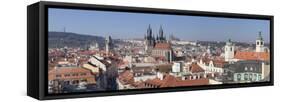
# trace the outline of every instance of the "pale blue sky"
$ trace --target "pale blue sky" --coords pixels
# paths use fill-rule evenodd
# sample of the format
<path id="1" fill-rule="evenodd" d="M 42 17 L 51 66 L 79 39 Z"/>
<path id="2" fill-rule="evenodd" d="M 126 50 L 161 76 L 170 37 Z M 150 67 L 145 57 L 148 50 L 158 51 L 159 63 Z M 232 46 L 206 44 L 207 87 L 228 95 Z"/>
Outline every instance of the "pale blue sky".
<path id="1" fill-rule="evenodd" d="M 92 10 L 59 9 L 51 8 L 49 10 L 49 31 L 63 31 L 65 26 L 67 32 L 72 32 L 82 34 L 103 36 L 104 37 L 110 35 L 115 39 L 118 38 L 122 39 L 139 38 L 143 38 L 146 33 L 146 29 L 150 23 L 154 34 L 158 34 L 159 28 L 161 24 L 163 27 L 164 33 L 167 37 L 171 34 L 183 40 L 189 40 L 194 41 L 198 40 L 205 41 L 225 41 L 230 38 L 235 41 L 250 42 L 254 42 L 257 36 L 259 31 L 261 31 L 264 38 L 267 43 L 269 40 L 269 34 L 270 32 L 269 27 L 270 23 L 269 20 L 264 20 L 242 19 L 210 17 L 190 16 L 169 15 L 157 14 L 132 13 L 124 12 L 97 11 Z"/>

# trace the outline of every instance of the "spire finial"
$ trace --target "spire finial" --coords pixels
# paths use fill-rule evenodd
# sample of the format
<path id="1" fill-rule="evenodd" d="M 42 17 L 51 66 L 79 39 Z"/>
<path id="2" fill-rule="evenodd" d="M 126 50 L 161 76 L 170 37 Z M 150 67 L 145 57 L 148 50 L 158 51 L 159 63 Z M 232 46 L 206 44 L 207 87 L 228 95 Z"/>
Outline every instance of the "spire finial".
<path id="1" fill-rule="evenodd" d="M 258 40 L 263 40 L 262 35 L 261 33 L 263 32 L 259 31 Z"/>
<path id="2" fill-rule="evenodd" d="M 162 25 L 160 25 L 159 34 L 160 38 L 163 39 L 163 30 Z"/>

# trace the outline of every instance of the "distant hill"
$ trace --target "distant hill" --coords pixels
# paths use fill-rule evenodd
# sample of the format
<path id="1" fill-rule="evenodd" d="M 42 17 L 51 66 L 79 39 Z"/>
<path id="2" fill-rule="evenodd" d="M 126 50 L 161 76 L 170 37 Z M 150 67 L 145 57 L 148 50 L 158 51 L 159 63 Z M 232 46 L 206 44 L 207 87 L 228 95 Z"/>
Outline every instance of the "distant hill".
<path id="1" fill-rule="evenodd" d="M 58 47 L 59 48 L 67 46 L 68 47 L 78 47 L 85 48 L 89 46 L 95 42 L 97 42 L 101 48 L 102 47 L 103 47 L 105 42 L 105 38 L 100 36 L 86 35 L 74 33 L 66 32 L 49 32 L 48 37 L 48 42 L 49 48 L 54 48 Z"/>

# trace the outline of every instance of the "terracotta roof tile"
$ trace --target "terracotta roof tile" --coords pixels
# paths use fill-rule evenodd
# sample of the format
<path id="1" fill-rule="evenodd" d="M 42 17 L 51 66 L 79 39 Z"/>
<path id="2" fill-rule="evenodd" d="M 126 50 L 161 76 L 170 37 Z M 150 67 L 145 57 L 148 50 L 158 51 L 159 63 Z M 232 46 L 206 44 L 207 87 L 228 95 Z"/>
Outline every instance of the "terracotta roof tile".
<path id="1" fill-rule="evenodd" d="M 235 53 L 235 57 L 233 57 L 237 59 L 248 60 L 257 60 L 268 61 L 269 59 L 269 53 L 267 52 L 244 52 L 238 51 Z"/>
<path id="2" fill-rule="evenodd" d="M 191 72 L 194 73 L 203 72 L 206 71 L 202 68 L 196 63 L 192 63 L 190 69 Z"/>
<path id="3" fill-rule="evenodd" d="M 72 72 L 77 73 L 83 73 L 92 72 L 90 70 L 82 68 L 59 68 L 55 69 L 55 68 L 51 70 L 47 73 L 51 73 L 49 74 L 54 73 L 58 74 L 69 73 L 74 73 Z"/>
<path id="4" fill-rule="evenodd" d="M 157 43 L 154 48 L 159 49 L 171 49 L 171 45 L 168 43 Z"/>
<path id="5" fill-rule="evenodd" d="M 152 80 L 148 80 L 143 83 L 145 83 L 153 85 L 161 88 L 162 87 L 176 87 L 187 86 L 202 85 L 208 85 L 209 83 L 209 79 L 205 78 L 193 80 L 182 80 L 171 75 L 167 75 L 169 74 L 165 75 L 164 79 L 162 80 L 161 80 L 157 78 Z"/>
<path id="6" fill-rule="evenodd" d="M 82 68 L 59 68 L 55 69 L 51 69 L 48 73 L 48 80 L 60 79 L 64 80 L 73 79 L 78 79 L 85 78 L 89 80 L 91 80 L 91 82 L 95 83 L 95 81 L 94 77 L 91 72 L 90 70 Z M 57 77 L 58 74 L 61 77 Z"/>
<path id="7" fill-rule="evenodd" d="M 133 73 L 128 70 L 127 70 L 123 72 L 118 76 L 118 78 L 122 84 L 133 84 L 134 82 L 134 78 Z"/>

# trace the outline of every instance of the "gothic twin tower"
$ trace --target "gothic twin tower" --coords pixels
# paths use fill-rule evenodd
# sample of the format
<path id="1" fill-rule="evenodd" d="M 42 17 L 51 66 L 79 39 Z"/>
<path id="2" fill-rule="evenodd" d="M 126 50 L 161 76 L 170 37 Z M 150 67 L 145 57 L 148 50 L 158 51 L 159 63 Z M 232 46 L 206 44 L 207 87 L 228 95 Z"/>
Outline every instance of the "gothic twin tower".
<path id="1" fill-rule="evenodd" d="M 161 24 L 159 31 L 159 32 L 160 33 L 156 34 L 156 38 L 152 31 L 152 29 L 150 25 L 148 26 L 150 27 L 148 27 L 146 35 L 145 34 L 144 39 L 145 49 L 146 51 L 153 48 L 154 47 L 156 43 L 167 43 L 166 37 L 164 35 L 163 29 Z"/>
<path id="2" fill-rule="evenodd" d="M 144 38 L 148 45 L 155 45 L 157 43 L 161 43 L 162 41 L 162 43 L 166 42 L 166 38 L 164 35 L 163 29 L 161 24 L 159 31 L 159 32 L 160 33 L 156 34 L 156 38 L 155 36 L 152 32 L 152 31 L 150 24 L 147 30 L 147 34 L 144 36 Z"/>

